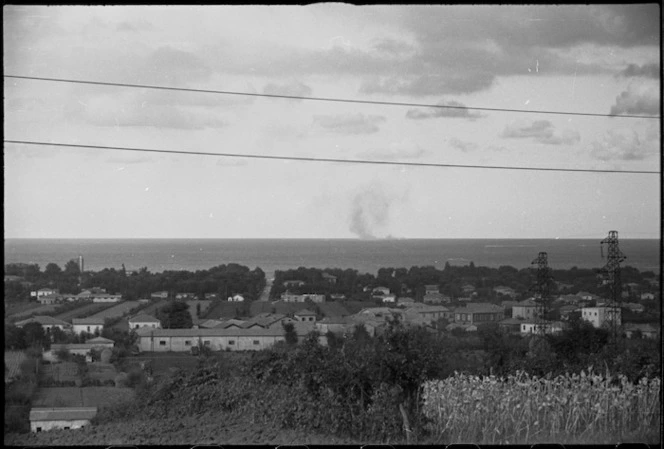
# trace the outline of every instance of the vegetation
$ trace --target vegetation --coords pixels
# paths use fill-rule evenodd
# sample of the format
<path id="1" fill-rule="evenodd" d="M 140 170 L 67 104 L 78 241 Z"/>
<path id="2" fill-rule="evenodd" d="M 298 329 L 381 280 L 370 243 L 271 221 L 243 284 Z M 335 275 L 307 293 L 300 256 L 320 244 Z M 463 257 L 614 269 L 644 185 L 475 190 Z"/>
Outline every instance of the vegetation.
<path id="1" fill-rule="evenodd" d="M 187 303 L 182 301 L 174 301 L 157 311 L 157 317 L 161 322 L 163 328 L 170 329 L 168 328 L 174 329 L 191 328 L 193 324 L 193 320 L 189 311 L 189 307 Z"/>

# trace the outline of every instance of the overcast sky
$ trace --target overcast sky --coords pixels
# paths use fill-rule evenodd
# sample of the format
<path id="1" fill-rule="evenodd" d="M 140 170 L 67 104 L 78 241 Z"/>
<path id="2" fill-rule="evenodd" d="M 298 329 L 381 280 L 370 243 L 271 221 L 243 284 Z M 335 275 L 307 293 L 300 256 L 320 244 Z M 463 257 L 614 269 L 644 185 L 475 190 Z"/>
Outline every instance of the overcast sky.
<path id="1" fill-rule="evenodd" d="M 214 90 L 456 106 L 651 116 L 660 114 L 660 13 L 658 5 L 558 6 L 355 6 L 330 3 L 310 6 L 120 6 L 88 7 L 5 6 L 3 12 L 4 75 L 62 78 Z M 250 159 L 5 144 L 4 190 L 5 238 L 78 238 L 603 238 L 609 230 L 619 230 L 621 238 L 659 238 L 661 221 L 660 174 L 611 174 L 390 166 Z M 73 84 L 4 78 L 5 139 L 169 150 L 455 164 L 626 170 L 661 170 L 660 119 L 580 116 L 324 102 Z"/>

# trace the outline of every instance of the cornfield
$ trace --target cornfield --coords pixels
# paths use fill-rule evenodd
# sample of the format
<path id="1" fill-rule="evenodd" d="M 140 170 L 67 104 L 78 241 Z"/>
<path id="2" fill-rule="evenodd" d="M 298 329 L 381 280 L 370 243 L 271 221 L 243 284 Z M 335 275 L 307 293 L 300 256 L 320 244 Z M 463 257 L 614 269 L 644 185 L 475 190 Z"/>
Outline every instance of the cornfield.
<path id="1" fill-rule="evenodd" d="M 598 442 L 599 437 L 605 442 L 620 442 L 651 438 L 659 442 L 661 378 L 643 378 L 636 384 L 629 382 L 625 376 L 586 374 L 583 370 L 580 374 L 559 376 L 554 378 L 540 378 L 519 372 L 506 378 L 472 376 L 457 373 L 448 379 L 425 382 L 423 394 L 423 414 L 429 419 L 429 429 L 435 440 L 444 443 L 512 444 L 537 443 L 573 443 Z"/>

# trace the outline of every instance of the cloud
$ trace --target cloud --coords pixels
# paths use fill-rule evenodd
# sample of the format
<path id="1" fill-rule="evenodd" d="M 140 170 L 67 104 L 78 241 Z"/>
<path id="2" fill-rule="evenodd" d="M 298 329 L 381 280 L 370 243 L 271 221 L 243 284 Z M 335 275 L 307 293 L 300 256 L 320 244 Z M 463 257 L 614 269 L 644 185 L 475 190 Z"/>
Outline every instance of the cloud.
<path id="1" fill-rule="evenodd" d="M 616 103 L 611 107 L 610 114 L 615 115 L 627 114 L 632 115 L 658 115 L 660 111 L 660 97 L 659 90 L 656 86 L 650 85 L 632 85 L 625 91 L 616 97 Z"/>
<path id="2" fill-rule="evenodd" d="M 218 166 L 239 167 L 248 165 L 248 160 L 243 158 L 227 157 L 222 157 L 217 160 L 216 165 Z"/>
<path id="3" fill-rule="evenodd" d="M 557 131 L 551 122 L 547 120 L 541 120 L 535 121 L 528 125 L 521 123 L 511 124 L 506 126 L 501 136 L 504 138 L 531 138 L 540 143 L 552 145 L 571 145 L 581 140 L 578 132 L 571 130 Z"/>
<path id="4" fill-rule="evenodd" d="M 328 131 L 345 134 L 365 134 L 376 133 L 381 129 L 377 125 L 386 121 L 385 116 L 373 115 L 364 116 L 366 115 L 359 113 L 352 115 L 320 116 L 314 116 L 314 124 L 319 126 Z"/>
<path id="5" fill-rule="evenodd" d="M 378 231 L 388 225 L 390 213 L 395 203 L 404 201 L 407 196 L 407 192 L 397 193 L 389 192 L 380 185 L 375 185 L 364 188 L 355 194 L 351 201 L 351 205 L 349 229 L 351 233 L 362 239 L 375 239 Z"/>
<path id="6" fill-rule="evenodd" d="M 299 96 L 307 97 L 312 95 L 312 89 L 308 86 L 300 82 L 294 81 L 289 83 L 283 84 L 276 84 L 270 83 L 265 86 L 263 93 L 269 95 Z"/>
<path id="7" fill-rule="evenodd" d="M 467 118 L 473 120 L 482 117 L 482 115 L 476 112 L 472 112 L 461 103 L 454 101 L 442 101 L 438 103 L 438 105 L 447 107 L 423 109 L 411 109 L 406 113 L 406 117 L 410 119 L 448 118 Z"/>
<path id="8" fill-rule="evenodd" d="M 115 95 L 103 94 L 80 99 L 68 105 L 70 114 L 96 126 L 137 127 L 141 126 L 162 128 L 191 129 L 218 128 L 224 126 L 225 122 L 210 111 L 199 107 L 149 103 L 145 101 L 141 102 L 141 97 L 130 92 L 123 95 Z"/>
<path id="9" fill-rule="evenodd" d="M 140 164 L 150 162 L 152 162 L 154 159 L 148 156 L 139 155 L 141 156 L 134 155 L 130 156 L 128 155 L 126 156 L 114 156 L 107 159 L 106 158 L 106 162 L 126 165 L 127 164 Z"/>
<path id="10" fill-rule="evenodd" d="M 393 160 L 416 159 L 420 158 L 429 152 L 426 150 L 415 144 L 395 143 L 397 144 L 391 144 L 389 147 L 360 153 L 357 155 L 362 158 L 376 160 Z"/>
<path id="11" fill-rule="evenodd" d="M 464 152 L 472 151 L 477 149 L 478 145 L 474 143 L 470 142 L 465 142 L 460 140 L 456 138 L 451 138 L 449 142 L 451 146 Z"/>
<path id="12" fill-rule="evenodd" d="M 137 83 L 142 83 L 149 82 L 175 86 L 180 87 L 186 85 L 191 85 L 192 82 L 207 80 L 213 73 L 211 68 L 200 58 L 193 53 L 174 48 L 170 46 L 162 46 L 151 52 L 142 62 L 139 68 L 134 75 Z"/>
<path id="13" fill-rule="evenodd" d="M 652 63 L 648 64 L 640 65 L 634 64 L 630 64 L 618 75 L 624 77 L 643 77 L 656 79 L 660 79 L 661 75 L 661 68 L 659 63 Z"/>
<path id="14" fill-rule="evenodd" d="M 446 94 L 461 94 L 470 93 L 487 89 L 493 85 L 495 74 L 480 70 L 465 72 L 459 68 L 453 71 L 441 69 L 445 73 L 433 74 L 410 74 L 395 76 L 372 77 L 363 81 L 360 87 L 360 92 L 366 94 L 384 93 L 404 95 L 423 96 Z"/>
<path id="15" fill-rule="evenodd" d="M 661 151 L 660 146 L 660 139 L 658 133 L 647 132 L 645 138 L 641 138 L 635 129 L 622 128 L 609 130 L 603 137 L 601 141 L 594 141 L 591 145 L 591 156 L 601 161 L 624 160 L 622 161 L 642 160 Z"/>

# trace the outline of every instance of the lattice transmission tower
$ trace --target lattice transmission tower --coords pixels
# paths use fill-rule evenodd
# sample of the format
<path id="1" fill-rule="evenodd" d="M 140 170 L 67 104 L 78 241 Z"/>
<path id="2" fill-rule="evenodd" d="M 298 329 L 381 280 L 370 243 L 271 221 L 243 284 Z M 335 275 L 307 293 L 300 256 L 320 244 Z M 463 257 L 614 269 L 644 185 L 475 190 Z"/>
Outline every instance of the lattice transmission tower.
<path id="1" fill-rule="evenodd" d="M 537 333 L 542 334 L 546 333 L 547 318 L 550 307 L 550 288 L 554 278 L 551 275 L 551 271 L 548 265 L 548 256 L 546 252 L 539 252 L 538 257 L 532 261 L 532 265 L 537 264 L 537 275 L 536 282 L 532 289 L 535 293 L 535 301 L 537 305 L 536 312 L 536 321 L 535 319 Z"/>
<path id="2" fill-rule="evenodd" d="M 626 259 L 626 256 L 620 251 L 618 237 L 618 231 L 609 231 L 608 237 L 600 242 L 601 255 L 604 259 L 604 245 L 607 244 L 607 263 L 600 271 L 600 277 L 603 283 L 608 289 L 609 302 L 607 312 L 612 323 L 612 335 L 615 343 L 618 339 L 618 332 L 620 325 L 620 308 L 622 301 L 622 288 L 620 263 Z"/>

